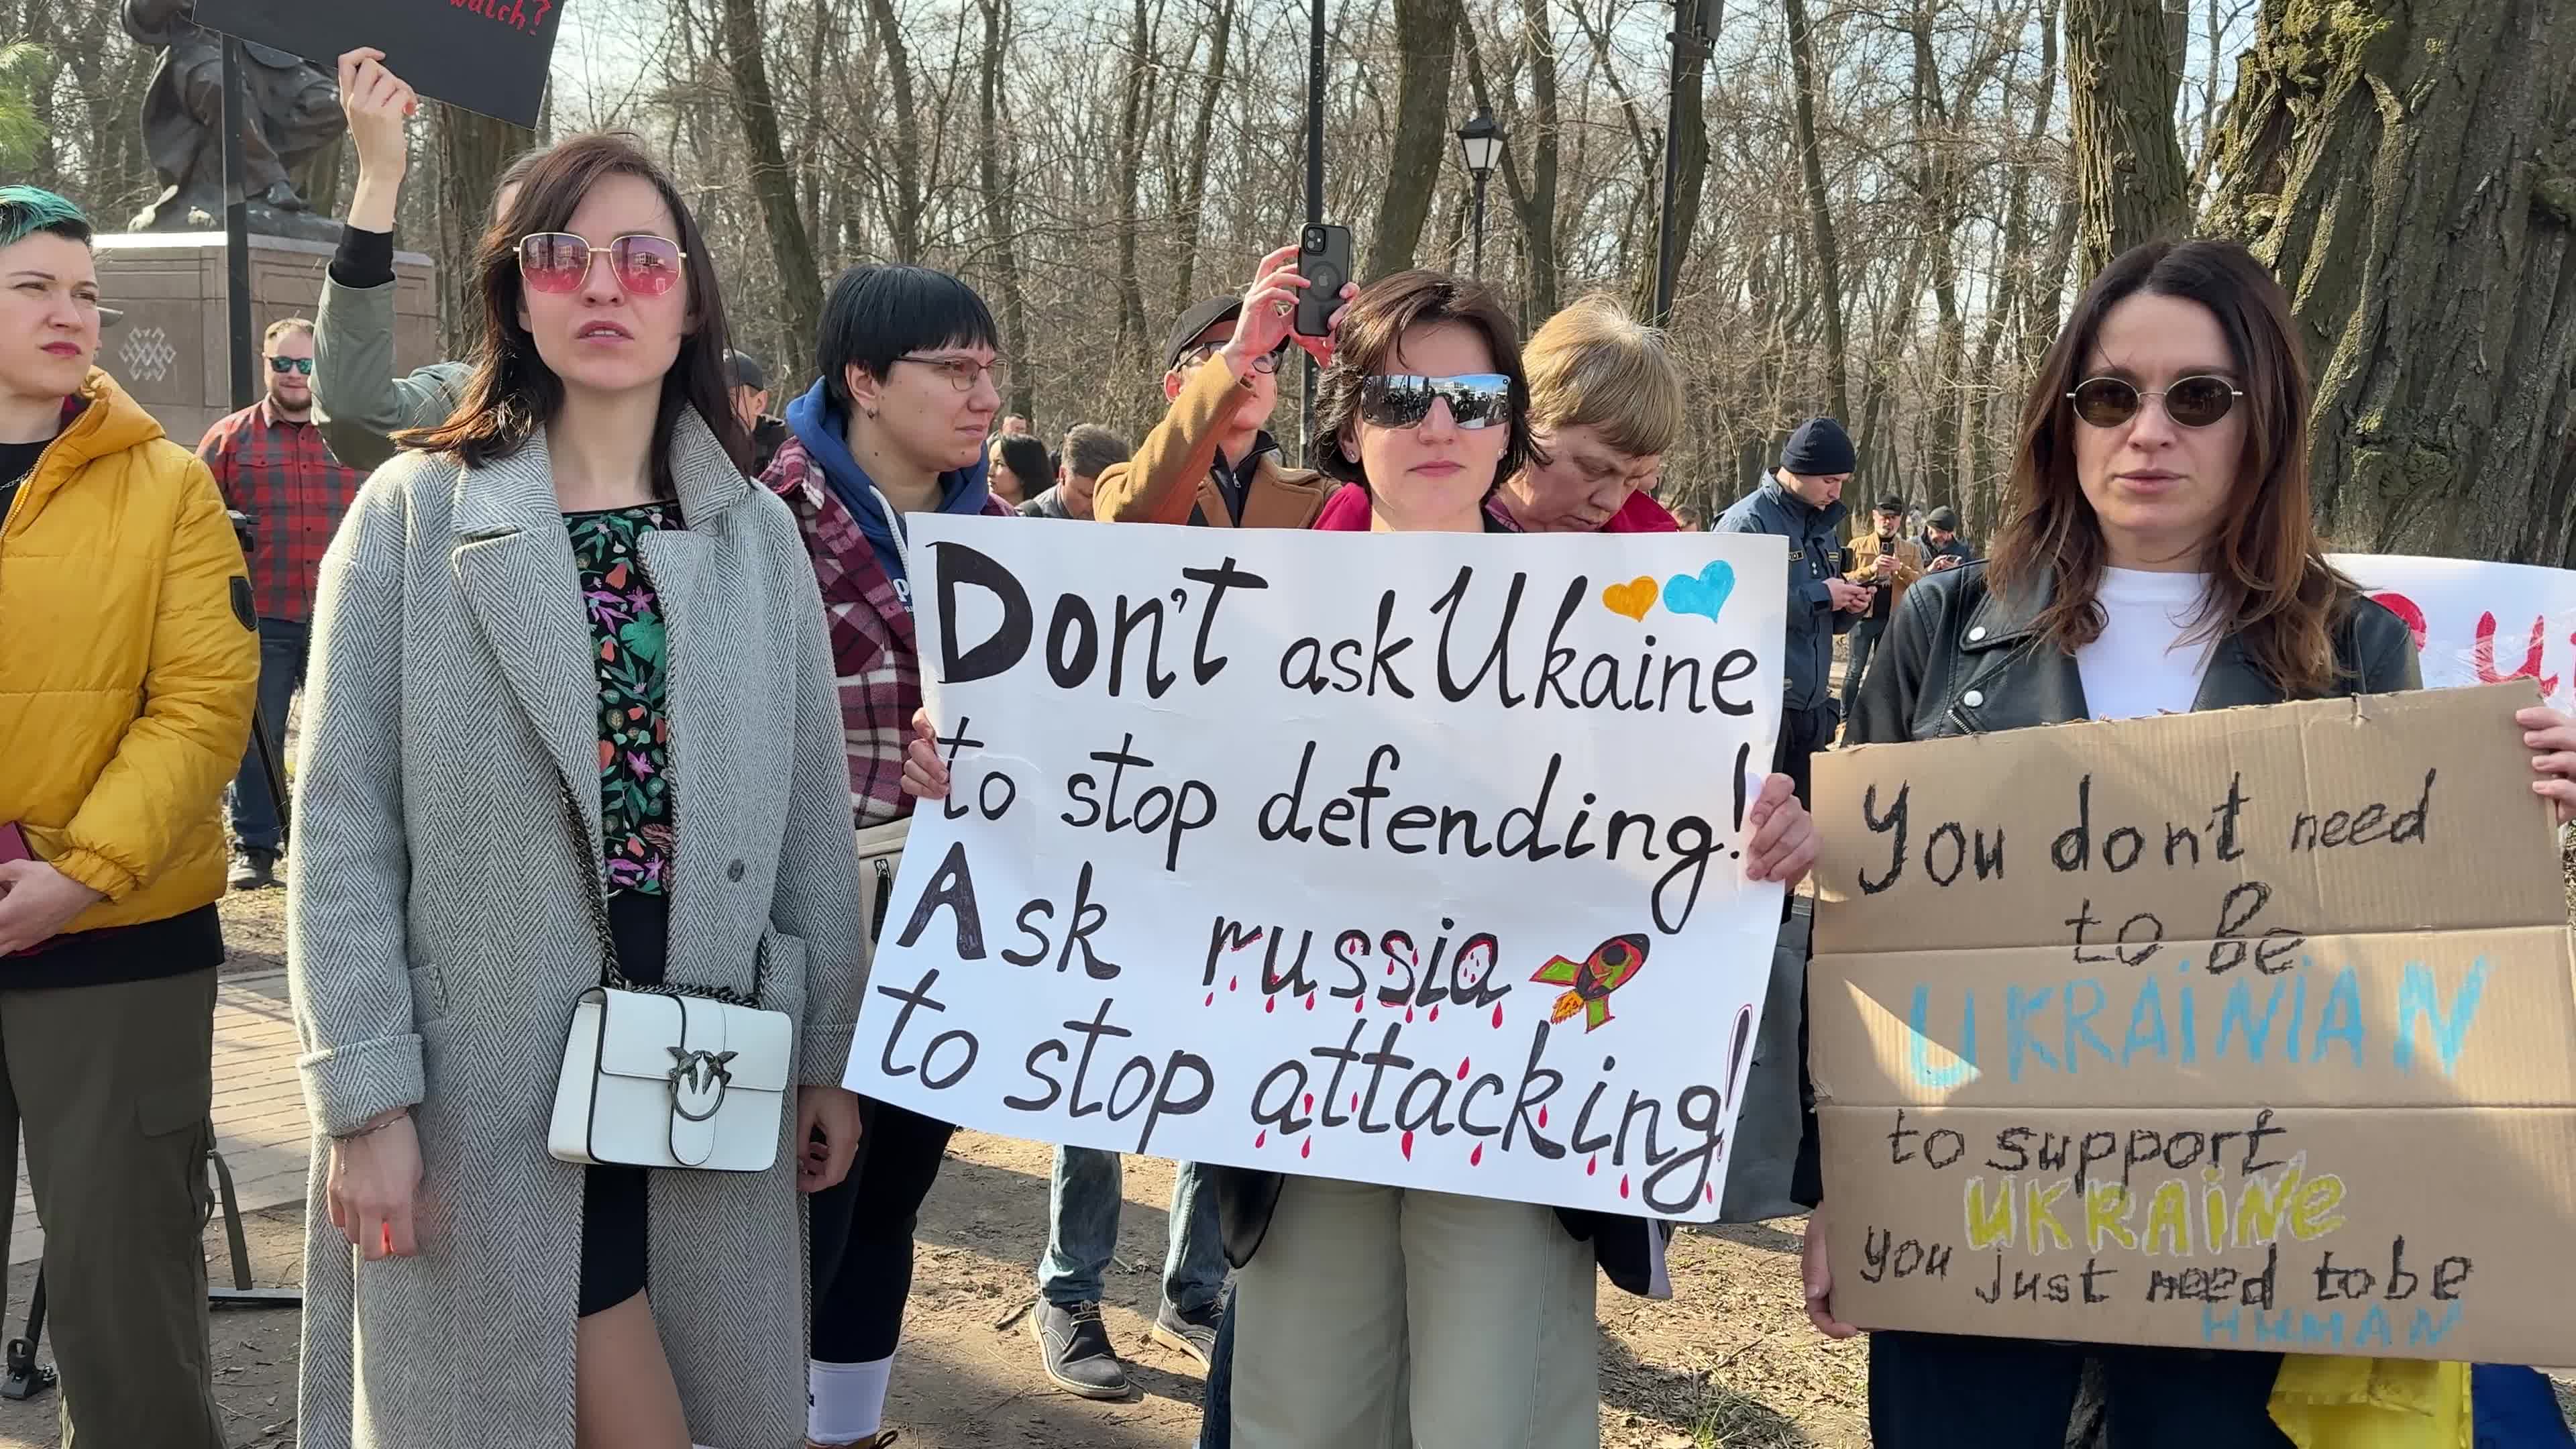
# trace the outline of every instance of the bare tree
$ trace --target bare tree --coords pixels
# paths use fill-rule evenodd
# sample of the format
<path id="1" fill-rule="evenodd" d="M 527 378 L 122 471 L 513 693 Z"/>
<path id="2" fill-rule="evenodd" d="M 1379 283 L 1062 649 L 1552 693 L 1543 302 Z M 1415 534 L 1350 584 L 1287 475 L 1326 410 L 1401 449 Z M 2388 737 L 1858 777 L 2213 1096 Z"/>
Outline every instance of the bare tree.
<path id="1" fill-rule="evenodd" d="M 1369 280 L 1414 267 L 1421 235 L 1439 180 L 1443 158 L 1450 152 L 1449 93 L 1461 13 L 1460 0 L 1393 0 L 1396 40 L 1400 54 L 1397 101 L 1390 134 L 1385 136 L 1388 164 L 1369 239 L 1369 257 L 1363 273 Z"/>
<path id="2" fill-rule="evenodd" d="M 1816 130 L 1818 80 L 1813 32 L 1804 0 L 1784 0 L 1795 87 L 1794 111 L 1798 160 L 1804 182 L 1815 261 L 1820 275 L 1815 296 L 1822 308 L 1828 399 L 1836 418 L 1851 419 L 1844 324 L 1841 266 Z"/>
<path id="3" fill-rule="evenodd" d="M 1134 0 L 1132 22 L 1122 63 L 1121 103 L 1115 172 L 1118 210 L 1119 355 L 1142 355 L 1148 335 L 1139 274 L 1140 182 L 1143 165 L 1147 66 L 1154 31 L 1152 11 L 1147 0 Z"/>
<path id="4" fill-rule="evenodd" d="M 988 239 L 1003 298 L 1005 339 L 1028 337 L 1026 302 L 1017 251 L 1016 197 L 1002 160 L 1004 61 L 1008 52 L 1007 0 L 977 0 L 983 19 L 983 49 L 980 67 L 978 161 Z M 1024 363 L 1012 371 L 1007 404 L 1011 412 L 1034 419 L 1037 413 L 1036 367 Z"/>
<path id="5" fill-rule="evenodd" d="M 763 55 L 764 36 L 758 0 L 723 0 L 724 40 L 732 106 L 751 153 L 750 182 L 763 216 L 790 333 L 806 339 L 819 333 L 823 290 L 813 244 L 780 138 L 779 120 Z"/>
<path id="6" fill-rule="evenodd" d="M 2077 192 L 2080 198 L 2078 260 L 2086 276 L 2098 270 L 2117 254 L 2141 242 L 2180 235 L 2190 227 L 2189 186 L 2173 118 L 2181 76 L 2177 28 L 2159 0 L 2068 0 L 2065 15 Z"/>
<path id="7" fill-rule="evenodd" d="M 892 158 L 894 195 L 887 214 L 893 259 L 904 264 L 918 263 L 923 253 L 920 229 L 923 206 L 921 137 L 911 58 L 892 0 L 866 0 L 873 35 L 883 52 L 895 126 Z"/>

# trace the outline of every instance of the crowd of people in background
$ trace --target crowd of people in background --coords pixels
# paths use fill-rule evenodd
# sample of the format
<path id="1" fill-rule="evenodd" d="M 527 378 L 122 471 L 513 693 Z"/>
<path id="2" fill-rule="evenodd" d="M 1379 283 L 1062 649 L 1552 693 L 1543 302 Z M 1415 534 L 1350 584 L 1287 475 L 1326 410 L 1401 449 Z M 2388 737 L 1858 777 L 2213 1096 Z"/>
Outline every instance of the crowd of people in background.
<path id="1" fill-rule="evenodd" d="M 1171 320 L 1160 352 L 1162 417 L 1142 438 L 1003 415 L 1011 340 L 965 280 L 921 266 L 857 265 L 830 282 L 805 387 L 728 343 L 722 271 L 671 177 L 627 138 L 575 136 L 513 162 L 465 274 L 483 327 L 475 355 L 394 371 L 392 236 L 416 97 L 372 50 L 340 62 L 358 183 L 315 315 L 277 321 L 262 340 L 264 396 L 182 450 L 96 366 L 100 305 L 86 219 L 58 196 L 0 188 L 0 1056 L 44 1224 L 67 1429 L 85 1443 L 214 1449 L 199 1223 L 229 781 L 232 888 L 288 887 L 290 986 L 316 1140 L 298 1436 L 305 1447 L 883 1445 L 920 1216 L 955 1129 L 840 1086 L 873 939 L 913 804 L 948 788 L 923 698 L 907 518 L 923 514 L 1362 532 L 1661 534 L 1703 526 L 1681 495 L 1734 495 L 1711 528 L 1783 538 L 1790 566 L 1777 752 L 1747 816 L 1746 876 L 1797 884 L 1816 853 L 1809 762 L 1830 746 L 2418 687 L 2414 641 L 2326 563 L 2308 520 L 2307 383 L 2278 284 L 2239 246 L 2200 242 L 2140 247 L 2091 280 L 2029 394 L 2000 536 L 1981 552 L 1951 505 L 1884 493 L 1854 527 L 1844 496 L 1863 460 L 1835 418 L 1800 423 L 1766 475 L 1714 487 L 1665 475 L 1688 405 L 1666 338 L 1605 297 L 1579 300 L 1524 337 L 1509 305 L 1480 283 L 1425 270 L 1343 287 L 1324 335 L 1298 332 L 1295 247 Z M 1667 1229 L 1646 1219 L 1182 1162 L 1150 1336 L 1208 1371 L 1202 1445 L 1573 1449 L 1599 1439 L 1595 1282 L 1662 1297 Z M 768 1171 L 732 1174 L 560 1162 L 541 1149 L 568 1003 L 606 979 L 650 991 L 732 993 L 788 1015 L 796 1042 L 783 1149 Z M 1881 1445 L 2057 1449 L 2087 1357 L 2105 1364 L 2115 1444 L 2286 1447 L 2270 1405 L 2281 1357 L 1877 1333 L 1869 1416 Z M 1101 1309 L 1124 1194 L 1115 1153 L 1059 1148 L 1029 1322 L 1036 1373 L 1086 1399 L 1132 1391 Z M 1299 466 L 1269 431 L 1284 369 L 1301 352 L 1320 367 L 1315 454 Z M 2523 716 L 2541 795 L 2576 814 L 2576 724 L 2542 709 Z M 1808 1233 L 1806 1312 L 1834 1336 L 1833 1267 Z M 276 755 L 300 692 L 291 836 L 275 808 Z M 1821 1200 L 1812 1115 L 1794 1192 Z"/>

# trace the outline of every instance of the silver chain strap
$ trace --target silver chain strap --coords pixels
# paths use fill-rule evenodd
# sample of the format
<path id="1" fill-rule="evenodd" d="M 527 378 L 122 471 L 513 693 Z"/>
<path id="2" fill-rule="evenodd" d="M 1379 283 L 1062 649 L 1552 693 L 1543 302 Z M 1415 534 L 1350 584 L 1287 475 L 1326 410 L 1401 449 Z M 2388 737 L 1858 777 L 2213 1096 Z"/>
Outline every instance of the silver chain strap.
<path id="1" fill-rule="evenodd" d="M 569 782 L 558 774 L 559 796 L 578 856 L 585 860 L 585 902 L 601 953 L 603 984 L 611 989 L 642 994 L 709 999 L 756 1010 L 765 987 L 766 951 L 755 947 L 755 980 L 749 997 L 726 987 L 690 985 L 669 981 L 653 984 L 638 984 L 625 977 L 620 967 L 597 860 L 593 856 L 587 826 Z"/>

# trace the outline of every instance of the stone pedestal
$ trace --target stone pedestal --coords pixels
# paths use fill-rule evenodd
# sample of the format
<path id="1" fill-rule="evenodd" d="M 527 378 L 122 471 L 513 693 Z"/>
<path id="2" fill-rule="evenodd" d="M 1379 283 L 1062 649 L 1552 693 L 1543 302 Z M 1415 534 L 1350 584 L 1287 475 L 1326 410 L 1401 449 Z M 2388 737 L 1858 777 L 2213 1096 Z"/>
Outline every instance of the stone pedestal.
<path id="1" fill-rule="evenodd" d="M 95 252 L 103 303 L 126 314 L 103 338 L 98 364 L 157 418 L 174 441 L 193 449 L 211 423 L 232 411 L 225 237 L 218 233 L 106 233 L 96 237 Z M 249 237 L 253 348 L 268 325 L 282 317 L 315 315 L 333 245 L 319 242 L 255 234 Z M 396 375 L 439 359 L 438 302 L 431 259 L 416 252 L 396 253 Z M 252 396 L 264 395 L 265 379 L 253 377 Z"/>

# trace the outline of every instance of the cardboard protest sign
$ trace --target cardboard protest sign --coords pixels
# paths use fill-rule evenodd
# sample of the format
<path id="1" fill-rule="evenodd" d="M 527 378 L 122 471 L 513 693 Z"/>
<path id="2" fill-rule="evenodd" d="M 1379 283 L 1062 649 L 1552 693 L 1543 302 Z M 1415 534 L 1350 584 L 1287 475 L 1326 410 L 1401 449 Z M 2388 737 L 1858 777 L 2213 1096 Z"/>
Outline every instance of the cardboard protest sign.
<path id="1" fill-rule="evenodd" d="M 1861 1326 L 2179 1346 L 2542 1363 L 2576 1361 L 2576 986 L 2558 858 L 2512 714 L 2535 696 L 2520 684 L 2069 726 L 1833 752 L 1816 760 L 1821 899 L 1810 988 L 1811 1063 L 1823 1133 L 1827 1228 L 1838 1315 Z"/>
<path id="2" fill-rule="evenodd" d="M 195 22 L 206 28 L 299 55 L 329 72 L 343 53 L 368 45 L 385 52 L 385 64 L 421 95 L 533 129 L 538 121 L 558 25 L 560 0 L 281 0 L 196 0 Z"/>
<path id="3" fill-rule="evenodd" d="M 1482 537 L 1208 530 L 917 516 L 909 552 L 926 692 L 953 761 L 951 799 L 918 810 L 886 918 L 847 1076 L 853 1090 L 986 1131 L 1128 1152 L 1663 1217 L 1713 1217 L 1782 903 L 1779 886 L 1742 880 L 1743 814 L 1768 767 L 1781 699 L 1785 560 L 1778 540 L 1727 535 Z"/>
<path id="4" fill-rule="evenodd" d="M 2576 710 L 2576 572 L 2536 566 L 2428 557 L 2339 554 L 2329 560 L 2409 625 L 2419 650 L 2424 683 L 2439 688 L 2522 679 L 2534 680 L 2552 706 Z"/>

